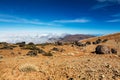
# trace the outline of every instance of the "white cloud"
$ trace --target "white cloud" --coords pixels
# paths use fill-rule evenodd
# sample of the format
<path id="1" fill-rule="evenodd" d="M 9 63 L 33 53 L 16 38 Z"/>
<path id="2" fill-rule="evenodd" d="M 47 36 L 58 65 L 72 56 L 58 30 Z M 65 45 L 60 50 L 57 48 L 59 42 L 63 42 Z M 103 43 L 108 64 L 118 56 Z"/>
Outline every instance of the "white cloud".
<path id="1" fill-rule="evenodd" d="M 120 19 L 112 19 L 114 20 L 109 20 L 106 22 L 112 22 L 112 23 L 116 22 L 120 22 Z"/>
<path id="2" fill-rule="evenodd" d="M 63 38 L 66 34 L 61 34 L 51 33 L 47 34 L 41 33 L 20 33 L 12 34 L 8 33 L 10 34 L 6 33 L 1 35 L 0 36 L 0 42 L 2 42 L 15 43 L 25 41 L 27 43 L 31 42 L 36 43 L 42 43 L 49 42 L 53 42 L 59 39 L 59 38 Z"/>
<path id="3" fill-rule="evenodd" d="M 52 22 L 61 23 L 86 23 L 91 21 L 87 19 L 74 19 L 72 20 L 55 20 Z"/>
<path id="4" fill-rule="evenodd" d="M 14 23 L 23 23 L 28 24 L 41 25 L 48 25 L 46 26 L 53 25 L 58 25 L 56 24 L 44 22 L 42 22 L 37 19 L 29 20 L 31 19 L 22 18 L 14 16 L 8 15 L 0 14 L 0 22 Z"/>

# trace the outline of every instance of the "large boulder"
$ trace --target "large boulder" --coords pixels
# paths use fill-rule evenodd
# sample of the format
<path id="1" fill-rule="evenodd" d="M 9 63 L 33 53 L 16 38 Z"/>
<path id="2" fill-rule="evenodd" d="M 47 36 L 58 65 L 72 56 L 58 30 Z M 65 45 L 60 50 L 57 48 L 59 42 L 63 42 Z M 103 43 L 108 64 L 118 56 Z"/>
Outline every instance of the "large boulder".
<path id="1" fill-rule="evenodd" d="M 95 50 L 96 54 L 110 54 L 111 53 L 111 49 L 107 46 L 103 45 L 98 45 Z"/>

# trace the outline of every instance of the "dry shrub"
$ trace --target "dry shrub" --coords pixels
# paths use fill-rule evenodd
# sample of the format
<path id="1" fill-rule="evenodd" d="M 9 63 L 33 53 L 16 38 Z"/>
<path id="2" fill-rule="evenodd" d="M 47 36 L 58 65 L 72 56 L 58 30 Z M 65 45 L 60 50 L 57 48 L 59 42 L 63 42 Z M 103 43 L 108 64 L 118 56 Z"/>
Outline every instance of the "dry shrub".
<path id="1" fill-rule="evenodd" d="M 50 52 L 43 54 L 45 56 L 52 56 L 54 55 Z"/>
<path id="2" fill-rule="evenodd" d="M 39 71 L 39 70 L 38 66 L 34 65 L 35 64 L 31 64 L 25 63 L 27 64 L 24 64 L 20 66 L 19 65 L 19 70 L 22 72 L 30 72 L 35 71 Z"/>

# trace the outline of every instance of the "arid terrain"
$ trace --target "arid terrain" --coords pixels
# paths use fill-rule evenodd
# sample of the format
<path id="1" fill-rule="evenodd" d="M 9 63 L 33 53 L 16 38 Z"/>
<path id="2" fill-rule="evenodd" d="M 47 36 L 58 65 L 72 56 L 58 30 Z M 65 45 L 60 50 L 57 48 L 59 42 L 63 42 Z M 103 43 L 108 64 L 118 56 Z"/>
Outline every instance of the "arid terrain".
<path id="1" fill-rule="evenodd" d="M 1 42 L 0 45 L 0 80 L 120 80 L 120 33 L 114 33 L 116 34 L 105 35 L 107 36 L 95 37 L 86 39 L 78 41 L 70 42 L 60 42 L 39 44 L 30 43 L 26 44 L 25 42 L 22 42 L 14 44 L 9 44 L 5 42 Z"/>

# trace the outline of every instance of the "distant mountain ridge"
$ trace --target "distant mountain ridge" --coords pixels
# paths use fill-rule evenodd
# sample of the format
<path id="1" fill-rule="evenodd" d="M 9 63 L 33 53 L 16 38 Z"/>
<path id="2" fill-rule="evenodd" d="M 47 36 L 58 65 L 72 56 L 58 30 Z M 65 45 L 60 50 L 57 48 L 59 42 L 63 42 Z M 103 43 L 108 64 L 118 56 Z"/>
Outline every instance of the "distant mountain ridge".
<path id="1" fill-rule="evenodd" d="M 74 35 L 67 35 L 59 40 L 59 41 L 64 42 L 72 42 L 81 40 L 90 38 L 95 37 L 97 37 L 93 35 L 89 35 L 85 34 L 87 35 L 83 34 L 76 34 Z"/>

